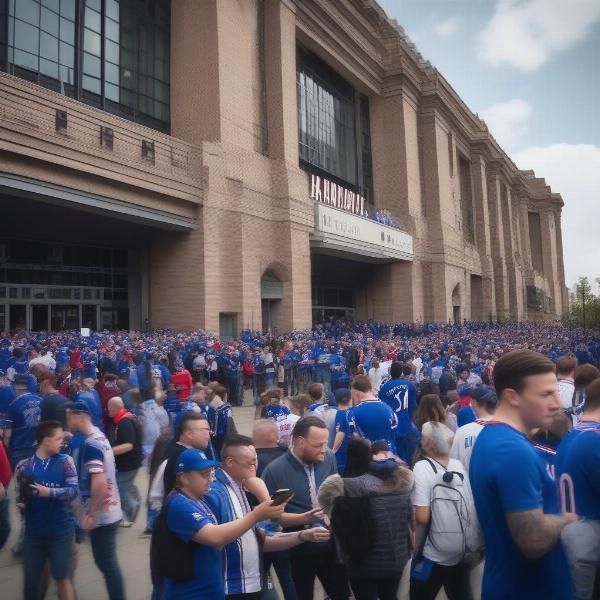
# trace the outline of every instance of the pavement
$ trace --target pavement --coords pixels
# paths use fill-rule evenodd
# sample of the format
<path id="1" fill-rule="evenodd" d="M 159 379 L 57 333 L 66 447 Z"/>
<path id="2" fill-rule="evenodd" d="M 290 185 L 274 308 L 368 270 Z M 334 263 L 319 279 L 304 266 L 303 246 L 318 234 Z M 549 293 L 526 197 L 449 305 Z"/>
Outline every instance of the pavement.
<path id="1" fill-rule="evenodd" d="M 127 600 L 148 600 L 151 596 L 151 583 L 149 569 L 149 557 L 150 539 L 139 537 L 145 527 L 145 508 L 143 507 L 136 521 L 131 528 L 120 528 L 117 537 L 118 557 L 125 580 Z M 11 550 L 17 539 L 19 518 L 13 501 L 11 503 L 11 519 L 12 529 L 10 537 L 0 555 L 0 597 L 4 600 L 17 600 L 22 597 L 23 576 L 22 561 L 14 556 Z M 74 580 L 77 600 L 104 600 L 107 596 L 103 578 L 93 561 L 89 540 L 85 541 L 77 546 L 78 552 L 77 566 Z M 254 408 L 251 397 L 246 395 L 243 406 L 234 408 L 234 417 L 239 433 L 250 435 L 254 418 Z M 148 487 L 148 474 L 141 468 L 135 481 L 143 497 Z M 408 564 L 401 583 L 398 600 L 408 600 Z M 46 598 L 51 599 L 57 598 L 55 583 L 51 582 Z M 315 592 L 315 600 L 323 600 L 325 595 L 317 581 Z M 477 567 L 473 574 L 473 579 L 479 583 L 481 579 L 481 567 Z M 447 597 L 442 591 L 437 600 L 443 600 Z M 12 485 L 10 494 L 14 499 L 14 490 Z M 275 579 L 275 588 L 279 587 Z"/>

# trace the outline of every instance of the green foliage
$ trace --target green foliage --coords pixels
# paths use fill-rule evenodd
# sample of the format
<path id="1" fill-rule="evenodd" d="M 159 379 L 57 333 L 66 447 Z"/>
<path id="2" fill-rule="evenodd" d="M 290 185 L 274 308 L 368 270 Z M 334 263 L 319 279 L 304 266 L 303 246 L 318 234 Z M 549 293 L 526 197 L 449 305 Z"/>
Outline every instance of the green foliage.
<path id="1" fill-rule="evenodd" d="M 600 296 L 593 293 L 591 285 L 587 277 L 580 277 L 576 285 L 573 293 L 570 317 L 571 322 L 587 327 L 596 327 L 600 326 Z"/>

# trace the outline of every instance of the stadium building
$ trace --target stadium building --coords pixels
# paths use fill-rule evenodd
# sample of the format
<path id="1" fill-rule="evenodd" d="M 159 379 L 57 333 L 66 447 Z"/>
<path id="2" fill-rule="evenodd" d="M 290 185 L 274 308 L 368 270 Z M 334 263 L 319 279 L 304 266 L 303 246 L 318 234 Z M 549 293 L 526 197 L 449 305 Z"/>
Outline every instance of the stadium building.
<path id="1" fill-rule="evenodd" d="M 567 309 L 561 230 L 562 199 L 531 171 L 520 171 L 438 71 L 422 58 L 401 28 L 372 0 L 0 0 L 0 279 L 0 331 L 22 327 L 33 330 L 80 328 L 202 327 L 229 336 L 244 328 L 288 330 L 337 316 L 388 321 L 447 321 L 451 319 L 555 319 Z"/>

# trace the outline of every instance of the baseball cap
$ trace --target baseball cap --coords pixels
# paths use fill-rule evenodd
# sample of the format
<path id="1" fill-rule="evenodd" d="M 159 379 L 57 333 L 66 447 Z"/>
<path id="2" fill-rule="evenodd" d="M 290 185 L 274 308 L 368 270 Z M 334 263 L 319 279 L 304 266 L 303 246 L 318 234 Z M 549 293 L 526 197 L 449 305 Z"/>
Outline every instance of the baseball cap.
<path id="1" fill-rule="evenodd" d="M 347 401 L 351 396 L 351 390 L 347 388 L 340 388 L 335 391 L 335 397 L 336 403 L 343 402 Z"/>
<path id="2" fill-rule="evenodd" d="M 70 403 L 67 408 L 71 411 L 81 413 L 85 413 L 91 416 L 90 410 L 87 404 L 82 400 L 77 400 Z"/>
<path id="3" fill-rule="evenodd" d="M 197 449 L 190 448 L 182 452 L 177 459 L 176 468 L 176 473 L 182 473 L 194 471 L 201 471 L 219 466 L 219 462 L 207 459 L 203 452 Z"/>
<path id="4" fill-rule="evenodd" d="M 19 386 L 28 387 L 30 382 L 30 376 L 25 374 L 15 375 L 13 383 L 15 386 Z"/>

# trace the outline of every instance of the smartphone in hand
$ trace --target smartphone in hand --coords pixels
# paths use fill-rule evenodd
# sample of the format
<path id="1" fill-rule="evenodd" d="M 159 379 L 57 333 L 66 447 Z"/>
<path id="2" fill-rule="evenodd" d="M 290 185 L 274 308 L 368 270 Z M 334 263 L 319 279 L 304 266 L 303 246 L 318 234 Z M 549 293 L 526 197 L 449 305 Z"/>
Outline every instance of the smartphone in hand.
<path id="1" fill-rule="evenodd" d="M 286 502 L 293 496 L 293 492 L 289 489 L 279 489 L 274 492 L 271 497 L 272 505 L 278 506 Z"/>

